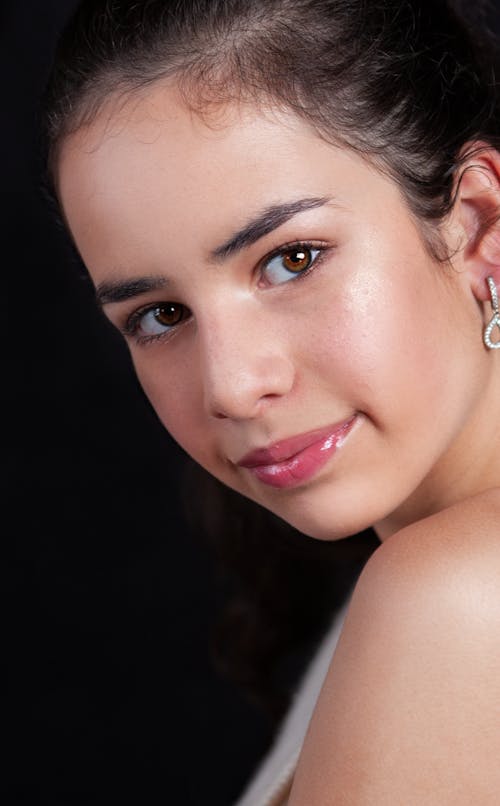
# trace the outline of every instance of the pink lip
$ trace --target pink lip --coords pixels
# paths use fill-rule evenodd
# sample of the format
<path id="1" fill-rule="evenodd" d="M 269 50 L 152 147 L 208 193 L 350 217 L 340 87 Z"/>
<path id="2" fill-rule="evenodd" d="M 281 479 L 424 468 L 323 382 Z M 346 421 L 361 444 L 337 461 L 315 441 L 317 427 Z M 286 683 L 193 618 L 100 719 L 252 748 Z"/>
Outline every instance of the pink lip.
<path id="1" fill-rule="evenodd" d="M 267 448 L 258 449 L 249 453 L 236 463 L 240 466 L 247 468 L 262 482 L 274 487 L 284 488 L 297 486 L 310 478 L 329 460 L 352 427 L 358 416 L 355 415 L 344 422 L 309 432 L 275 443 Z"/>

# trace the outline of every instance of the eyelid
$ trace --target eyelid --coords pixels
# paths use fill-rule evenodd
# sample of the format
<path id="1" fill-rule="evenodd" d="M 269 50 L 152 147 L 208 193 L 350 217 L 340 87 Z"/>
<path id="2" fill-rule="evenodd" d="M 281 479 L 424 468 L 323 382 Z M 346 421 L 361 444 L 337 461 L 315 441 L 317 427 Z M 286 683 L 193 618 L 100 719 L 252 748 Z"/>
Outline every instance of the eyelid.
<path id="1" fill-rule="evenodd" d="M 293 249 L 297 249 L 301 247 L 321 249 L 326 249 L 329 245 L 327 242 L 319 240 L 304 238 L 306 239 L 298 239 L 287 242 L 277 247 L 264 256 L 259 263 L 259 265 L 264 265 L 272 259 L 277 256 Z"/>
<path id="2" fill-rule="evenodd" d="M 190 314 L 189 310 L 184 304 L 166 300 L 148 303 L 134 310 L 125 317 L 125 322 L 118 328 L 124 337 L 135 338 L 136 342 L 142 345 L 170 336 L 175 331 L 189 318 Z M 181 319 L 178 323 L 168 327 L 161 333 L 153 334 L 138 335 L 138 329 L 142 318 L 150 312 L 169 304 L 176 305 L 183 309 L 183 315 Z"/>
<path id="3" fill-rule="evenodd" d="M 262 274 L 266 267 L 275 257 L 283 255 L 290 251 L 301 248 L 319 250 L 319 254 L 313 261 L 309 267 L 294 277 L 291 273 L 291 280 L 297 281 L 311 272 L 317 266 L 328 251 L 333 248 L 332 244 L 323 241 L 311 239 L 303 239 L 291 241 L 281 245 L 266 255 L 259 263 L 257 267 L 257 271 Z"/>
<path id="4" fill-rule="evenodd" d="M 134 336 L 136 331 L 136 326 L 139 322 L 141 317 L 158 306 L 158 303 L 150 303 L 135 309 L 129 314 L 127 314 L 124 322 L 120 329 L 123 335 L 128 336 Z"/>

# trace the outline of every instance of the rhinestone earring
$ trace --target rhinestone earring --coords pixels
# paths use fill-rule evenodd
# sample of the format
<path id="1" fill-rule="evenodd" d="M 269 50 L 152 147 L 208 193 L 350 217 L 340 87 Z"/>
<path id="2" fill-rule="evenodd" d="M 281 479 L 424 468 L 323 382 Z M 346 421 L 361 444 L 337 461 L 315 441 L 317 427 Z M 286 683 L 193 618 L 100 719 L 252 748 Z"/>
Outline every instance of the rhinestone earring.
<path id="1" fill-rule="evenodd" d="M 493 308 L 493 315 L 491 320 L 484 330 L 484 343 L 488 349 L 500 349 L 500 340 L 493 342 L 491 336 L 494 329 L 496 327 L 500 330 L 500 316 L 498 295 L 495 283 L 492 277 L 487 277 L 487 283 L 490 291 L 492 310 Z"/>

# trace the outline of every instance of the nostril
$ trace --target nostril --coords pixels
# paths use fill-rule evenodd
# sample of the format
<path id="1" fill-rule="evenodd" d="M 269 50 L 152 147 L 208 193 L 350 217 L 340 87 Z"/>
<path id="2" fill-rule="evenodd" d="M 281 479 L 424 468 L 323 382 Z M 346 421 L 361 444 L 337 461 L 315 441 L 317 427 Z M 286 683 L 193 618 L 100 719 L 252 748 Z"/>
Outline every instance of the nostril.
<path id="1" fill-rule="evenodd" d="M 281 354 L 273 354 L 271 361 L 268 355 L 261 355 L 259 350 L 253 349 L 245 354 L 243 363 L 232 333 L 231 345 L 212 345 L 212 349 L 203 368 L 203 394 L 205 411 L 214 420 L 247 420 L 260 416 L 264 408 L 288 393 L 293 385 L 294 372 L 292 363 Z M 215 347 L 220 347 L 216 352 Z"/>

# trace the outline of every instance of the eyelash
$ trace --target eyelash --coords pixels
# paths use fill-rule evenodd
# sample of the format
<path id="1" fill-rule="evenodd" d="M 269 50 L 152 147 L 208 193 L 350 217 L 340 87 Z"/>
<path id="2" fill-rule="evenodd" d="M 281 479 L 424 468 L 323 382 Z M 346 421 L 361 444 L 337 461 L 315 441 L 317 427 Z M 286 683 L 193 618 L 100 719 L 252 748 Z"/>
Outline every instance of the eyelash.
<path id="1" fill-rule="evenodd" d="M 319 252 L 307 268 L 294 276 L 293 272 L 289 281 L 268 286 L 274 288 L 284 285 L 294 284 L 304 279 L 315 270 L 322 262 L 326 254 L 330 251 L 330 247 L 324 242 L 310 241 L 294 241 L 282 245 L 264 257 L 257 266 L 257 271 L 262 275 L 266 265 L 278 256 L 284 256 L 288 252 L 303 249 Z M 188 313 L 188 309 L 180 303 L 166 302 L 157 302 L 138 309 L 128 316 L 121 331 L 126 337 L 134 338 L 137 344 L 142 346 L 168 338 L 172 336 L 178 325 L 173 325 L 170 330 L 166 330 L 162 333 L 139 336 L 138 333 L 141 319 L 150 312 L 169 304 L 181 306 Z M 179 321 L 179 325 L 190 317 L 186 315 Z"/>
<path id="2" fill-rule="evenodd" d="M 173 325 L 170 330 L 166 330 L 162 333 L 139 336 L 138 334 L 140 323 L 144 316 L 150 312 L 163 307 L 169 304 L 178 305 L 186 310 L 185 306 L 177 303 L 165 303 L 161 302 L 148 305 L 138 309 L 131 314 L 126 320 L 124 325 L 121 329 L 122 334 L 130 338 L 134 338 L 137 344 L 145 345 L 171 336 L 177 325 Z M 179 324 L 187 319 L 187 316 L 183 316 Z"/>
<path id="3" fill-rule="evenodd" d="M 310 251 L 317 251 L 318 255 L 312 259 L 310 265 L 305 269 L 295 275 L 291 274 L 291 278 L 285 285 L 291 282 L 294 283 L 304 279 L 318 267 L 329 250 L 329 246 L 325 242 L 311 241 L 293 241 L 284 244 L 264 257 L 258 265 L 258 271 L 262 274 L 265 267 L 268 264 L 275 258 L 279 256 L 284 256 L 287 252 L 299 251 L 302 249 Z M 268 287 L 276 287 L 283 284 L 272 284 Z"/>

